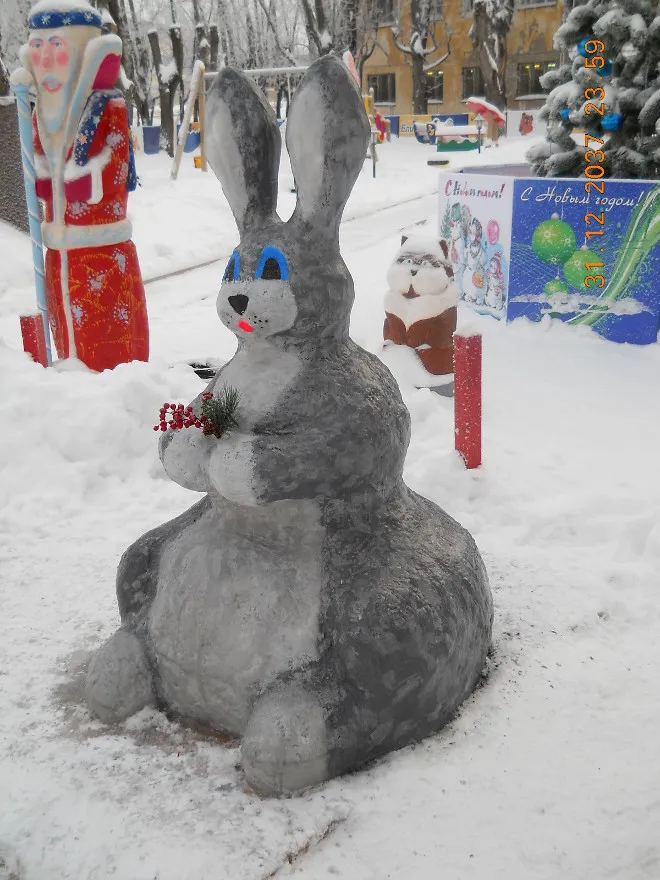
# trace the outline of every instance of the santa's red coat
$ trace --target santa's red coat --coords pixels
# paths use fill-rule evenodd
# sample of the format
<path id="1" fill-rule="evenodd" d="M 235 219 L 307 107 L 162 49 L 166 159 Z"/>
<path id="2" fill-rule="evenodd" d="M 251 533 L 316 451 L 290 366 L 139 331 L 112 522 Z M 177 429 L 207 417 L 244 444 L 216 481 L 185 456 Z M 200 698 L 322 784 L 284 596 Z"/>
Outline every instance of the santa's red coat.
<path id="1" fill-rule="evenodd" d="M 131 360 L 148 360 L 149 340 L 145 294 L 135 247 L 130 238 L 130 226 L 126 218 L 128 194 L 126 187 L 129 158 L 129 131 L 125 101 L 121 98 L 111 98 L 105 107 L 88 152 L 88 160 L 104 161 L 100 155 L 104 149 L 107 162 L 102 170 L 102 198 L 93 205 L 87 201 L 92 195 L 91 177 L 85 174 L 64 183 L 66 239 L 64 247 L 48 249 L 45 262 L 47 302 L 51 327 L 59 358 L 71 356 L 62 287 L 61 269 L 62 263 L 61 251 L 65 251 L 68 263 L 68 289 L 77 358 L 94 370 L 101 371 Z M 118 243 L 85 247 L 85 227 L 99 227 L 112 224 L 121 230 L 123 220 L 129 233 Z M 37 175 L 37 195 L 45 201 L 46 225 L 53 221 L 52 182 L 48 176 Z M 33 145 L 36 159 L 44 167 L 45 157 L 39 136 L 35 114 L 33 118 Z"/>

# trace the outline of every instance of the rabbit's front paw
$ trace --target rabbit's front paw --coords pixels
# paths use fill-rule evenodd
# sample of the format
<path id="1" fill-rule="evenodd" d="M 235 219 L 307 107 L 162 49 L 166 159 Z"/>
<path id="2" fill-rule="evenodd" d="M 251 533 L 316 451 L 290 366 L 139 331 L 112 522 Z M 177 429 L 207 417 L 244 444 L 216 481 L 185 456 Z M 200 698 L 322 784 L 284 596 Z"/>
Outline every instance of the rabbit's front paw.
<path id="1" fill-rule="evenodd" d="M 206 492 L 210 489 L 208 474 L 208 465 L 213 447 L 218 442 L 213 435 L 204 435 L 200 429 L 189 428 L 185 429 L 171 430 L 162 436 L 160 442 L 160 457 L 166 472 L 172 480 L 185 488 L 195 491 Z"/>
<path id="2" fill-rule="evenodd" d="M 251 506 L 258 505 L 258 501 L 255 483 L 253 453 L 253 436 L 233 432 L 217 441 L 210 458 L 208 473 L 211 484 L 221 496 L 236 503 Z"/>

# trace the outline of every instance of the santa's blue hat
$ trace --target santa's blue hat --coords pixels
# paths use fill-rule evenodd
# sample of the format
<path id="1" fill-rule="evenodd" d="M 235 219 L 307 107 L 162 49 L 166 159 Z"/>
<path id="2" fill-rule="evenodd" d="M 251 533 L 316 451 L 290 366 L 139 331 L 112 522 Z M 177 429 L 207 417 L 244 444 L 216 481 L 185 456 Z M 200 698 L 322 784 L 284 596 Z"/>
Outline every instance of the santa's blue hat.
<path id="1" fill-rule="evenodd" d="M 86 26 L 101 29 L 102 22 L 100 13 L 84 0 L 42 0 L 31 9 L 28 21 L 30 30 L 53 29 L 68 26 Z"/>

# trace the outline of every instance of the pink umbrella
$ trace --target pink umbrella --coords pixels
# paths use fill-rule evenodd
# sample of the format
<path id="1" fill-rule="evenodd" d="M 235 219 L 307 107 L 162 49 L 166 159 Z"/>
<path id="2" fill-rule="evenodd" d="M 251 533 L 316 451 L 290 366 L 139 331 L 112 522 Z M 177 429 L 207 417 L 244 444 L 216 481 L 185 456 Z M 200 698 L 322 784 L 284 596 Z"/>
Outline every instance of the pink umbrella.
<path id="1" fill-rule="evenodd" d="M 474 97 L 470 97 L 465 102 L 469 111 L 475 113 L 479 113 L 485 116 L 490 115 L 498 125 L 505 126 L 506 119 L 503 113 L 496 107 L 482 98 Z"/>

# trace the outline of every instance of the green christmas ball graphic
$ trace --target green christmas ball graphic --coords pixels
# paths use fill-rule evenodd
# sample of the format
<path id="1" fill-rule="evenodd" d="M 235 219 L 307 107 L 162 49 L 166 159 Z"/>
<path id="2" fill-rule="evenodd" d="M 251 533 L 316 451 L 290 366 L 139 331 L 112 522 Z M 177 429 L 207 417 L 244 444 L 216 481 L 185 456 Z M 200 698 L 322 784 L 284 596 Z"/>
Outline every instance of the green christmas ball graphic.
<path id="1" fill-rule="evenodd" d="M 558 266 L 564 264 L 574 252 L 577 245 L 575 233 L 569 224 L 560 220 L 558 215 L 554 214 L 551 219 L 540 223 L 534 231 L 532 239 L 532 248 L 535 255 L 545 263 Z"/>
<path id="2" fill-rule="evenodd" d="M 551 297 L 558 294 L 568 293 L 570 289 L 566 283 L 557 278 L 547 282 L 543 289 L 546 296 Z"/>
<path id="3" fill-rule="evenodd" d="M 592 282 L 588 285 L 584 282 L 588 275 L 594 276 L 602 273 L 602 267 L 594 267 L 587 269 L 585 264 L 596 264 L 602 262 L 602 257 L 587 249 L 583 248 L 575 251 L 571 257 L 567 260 L 563 268 L 563 275 L 567 282 L 574 288 L 580 290 L 591 290 L 595 293 L 599 290 L 598 286 Z"/>

